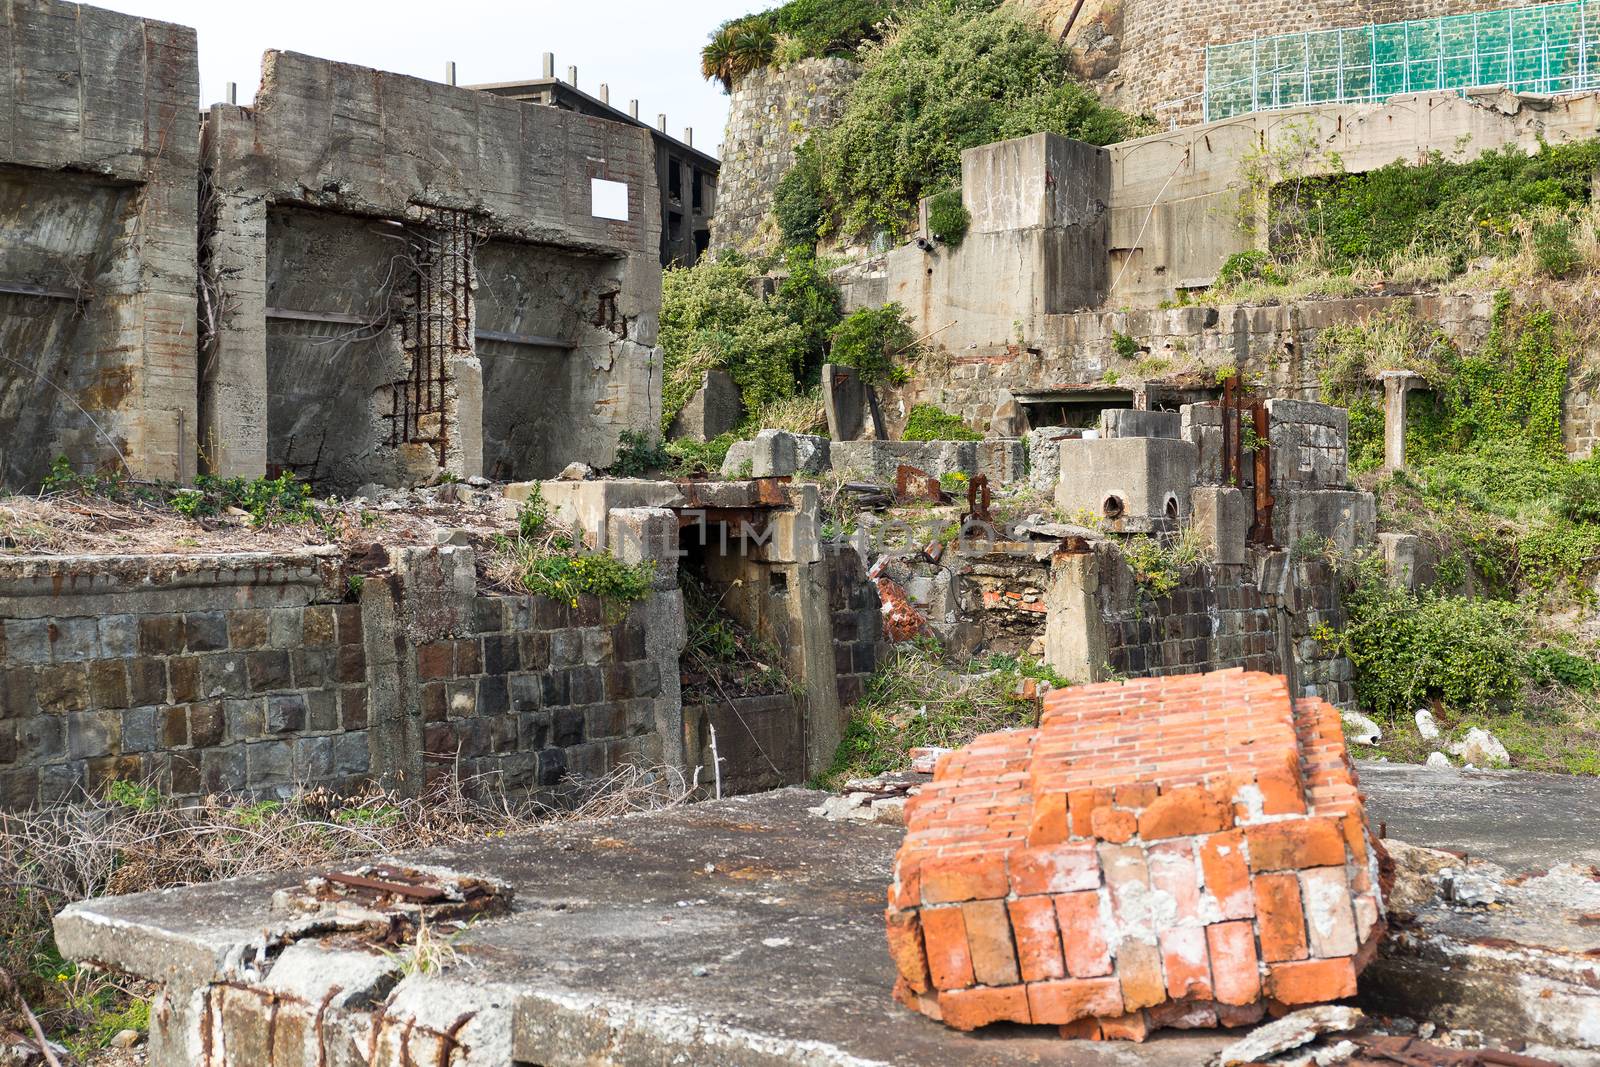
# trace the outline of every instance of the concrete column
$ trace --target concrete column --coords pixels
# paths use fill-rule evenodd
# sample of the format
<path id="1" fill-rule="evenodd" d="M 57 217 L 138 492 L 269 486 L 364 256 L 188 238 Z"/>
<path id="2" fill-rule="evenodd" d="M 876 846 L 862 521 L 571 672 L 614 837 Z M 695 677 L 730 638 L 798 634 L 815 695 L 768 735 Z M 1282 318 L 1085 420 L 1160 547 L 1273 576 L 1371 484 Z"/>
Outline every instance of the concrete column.
<path id="1" fill-rule="evenodd" d="M 1409 392 L 1423 385 L 1424 381 L 1421 375 L 1410 371 L 1383 371 L 1380 376 L 1385 392 L 1385 451 L 1384 464 L 1387 469 L 1397 470 L 1405 468 L 1406 409 Z"/>
<path id="2" fill-rule="evenodd" d="M 422 252 L 428 263 L 423 279 L 420 342 L 432 349 L 432 358 L 443 358 L 445 384 L 442 415 L 445 446 L 441 466 L 452 475 L 462 479 L 481 475 L 483 463 L 483 372 L 475 347 L 474 257 L 472 236 L 464 218 L 454 212 L 436 210 L 428 220 L 427 238 L 430 243 Z"/>
<path id="3" fill-rule="evenodd" d="M 250 134 L 249 121 L 241 108 L 217 104 L 211 110 L 203 153 L 210 180 L 202 183 L 201 238 L 204 250 L 202 308 L 211 301 L 215 335 L 201 338 L 198 442 L 200 470 L 225 477 L 257 478 L 266 474 L 268 440 L 266 199 L 258 193 L 247 195 L 226 168 L 226 160 L 237 156 L 224 148 L 232 139 Z"/>
<path id="4" fill-rule="evenodd" d="M 1098 604 L 1099 574 L 1099 554 L 1091 551 L 1055 557 L 1051 569 L 1050 584 L 1046 594 L 1045 660 L 1052 668 L 1074 681 L 1087 682 L 1104 679 L 1107 661 L 1104 627 Z"/>

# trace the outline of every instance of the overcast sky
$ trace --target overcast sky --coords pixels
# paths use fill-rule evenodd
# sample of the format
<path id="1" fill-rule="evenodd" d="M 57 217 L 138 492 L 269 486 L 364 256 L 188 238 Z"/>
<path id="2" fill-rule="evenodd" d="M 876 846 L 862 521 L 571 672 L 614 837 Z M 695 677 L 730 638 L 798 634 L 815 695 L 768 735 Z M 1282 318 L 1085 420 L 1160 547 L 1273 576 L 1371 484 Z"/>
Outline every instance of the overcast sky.
<path id="1" fill-rule="evenodd" d="M 629 99 L 639 99 L 641 116 L 653 124 L 657 113 L 666 112 L 669 132 L 681 137 L 684 126 L 694 127 L 696 147 L 715 152 L 722 141 L 728 97 L 698 76 L 698 53 L 713 28 L 730 17 L 772 6 L 773 0 L 522 0 L 447 0 L 445 4 L 397 0 L 277 0 L 265 5 L 227 0 L 91 0 L 98 6 L 196 27 L 198 40 L 201 106 L 224 99 L 226 82 L 238 82 L 240 103 L 249 104 L 259 81 L 261 53 L 272 47 L 443 81 L 445 62 L 455 60 L 460 85 L 539 77 L 542 52 L 555 52 L 558 76 L 576 64 L 580 89 L 593 93 L 601 81 L 609 84 L 612 104 L 625 108 Z"/>

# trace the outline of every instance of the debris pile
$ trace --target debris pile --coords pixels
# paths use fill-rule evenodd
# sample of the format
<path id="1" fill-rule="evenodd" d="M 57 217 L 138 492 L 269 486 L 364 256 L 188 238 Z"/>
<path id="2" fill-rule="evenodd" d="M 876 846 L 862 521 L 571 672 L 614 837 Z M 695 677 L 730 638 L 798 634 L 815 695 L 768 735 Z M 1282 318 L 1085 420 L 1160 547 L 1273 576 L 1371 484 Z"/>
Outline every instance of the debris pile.
<path id="1" fill-rule="evenodd" d="M 1314 1004 L 1351 996 L 1383 933 L 1377 854 L 1370 845 L 1337 711 L 1319 699 L 1293 700 L 1281 677 L 1233 670 L 1072 688 L 1049 694 L 1039 729 L 987 734 L 940 760 L 932 782 L 906 805 L 907 837 L 897 857 L 886 918 L 890 948 L 900 974 L 894 995 L 908 1006 L 963 1031 L 1000 1021 L 1058 1025 L 1064 1037 L 1143 1039 L 1152 1028 L 1233 1026 L 1257 1022 L 1270 1006 Z"/>

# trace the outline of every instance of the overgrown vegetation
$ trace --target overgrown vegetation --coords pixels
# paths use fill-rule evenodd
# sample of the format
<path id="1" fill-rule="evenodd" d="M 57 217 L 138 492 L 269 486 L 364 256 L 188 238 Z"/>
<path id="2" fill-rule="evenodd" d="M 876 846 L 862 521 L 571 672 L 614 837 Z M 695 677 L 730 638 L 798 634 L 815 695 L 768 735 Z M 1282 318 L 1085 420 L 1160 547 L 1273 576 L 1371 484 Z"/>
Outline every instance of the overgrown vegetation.
<path id="1" fill-rule="evenodd" d="M 655 574 L 654 561 L 627 564 L 608 553 L 585 551 L 569 531 L 552 520 L 538 486 L 519 511 L 516 535 L 496 537 L 492 555 L 487 572 L 503 586 L 525 594 L 546 597 L 577 606 L 583 595 L 598 598 L 610 616 L 619 616 L 629 604 L 648 597 Z"/>
<path id="2" fill-rule="evenodd" d="M 795 246 L 814 248 L 823 222 L 824 211 L 820 157 L 813 141 L 807 140 L 797 149 L 795 162 L 778 183 L 774 191 L 773 212 L 778 225 L 783 246 L 787 248 Z"/>
<path id="3" fill-rule="evenodd" d="M 933 236 L 951 247 L 958 247 L 963 241 L 971 222 L 970 212 L 963 206 L 960 189 L 947 189 L 930 198 L 927 211 L 928 226 Z"/>
<path id="4" fill-rule="evenodd" d="M 850 778 L 865 777 L 907 767 L 909 750 L 919 747 L 958 747 L 984 732 L 1034 725 L 1038 705 L 1020 695 L 1024 679 L 1033 679 L 1060 687 L 1072 682 L 1028 657 L 997 655 L 971 660 L 949 652 L 932 639 L 923 638 L 896 646 L 893 657 L 874 674 L 854 712 L 826 779 L 835 788 Z"/>
<path id="5" fill-rule="evenodd" d="M 78 495 L 122 502 L 132 501 L 165 506 L 190 519 L 206 519 L 235 509 L 249 517 L 252 525 L 293 524 L 324 524 L 310 486 L 288 471 L 274 478 L 220 478 L 205 474 L 198 475 L 192 488 L 170 483 L 136 483 L 122 474 L 78 473 L 65 456 L 57 457 L 41 486 L 42 494 Z"/>
<path id="6" fill-rule="evenodd" d="M 878 38 L 881 23 L 901 4 L 894 0 L 791 0 L 779 7 L 726 22 L 715 31 L 701 53 L 701 76 L 721 83 L 730 92 L 744 76 L 771 64 L 788 65 L 810 57 L 853 57 L 863 42 Z"/>
<path id="7" fill-rule="evenodd" d="M 771 694 L 795 691 L 797 685 L 784 670 L 782 651 L 735 620 L 724 607 L 725 598 L 735 592 L 731 588 L 718 595 L 695 578 L 687 574 L 679 576 L 684 598 L 687 640 L 683 654 L 683 703 L 714 703 L 741 696 Z"/>
<path id="8" fill-rule="evenodd" d="M 983 440 L 983 435 L 967 426 L 959 416 L 948 413 L 932 404 L 915 404 L 910 412 L 902 438 L 908 441 L 952 441 Z"/>
<path id="9" fill-rule="evenodd" d="M 895 361 L 914 355 L 919 340 L 911 325 L 911 319 L 898 302 L 889 302 L 880 308 L 859 308 L 836 326 L 831 333 L 830 359 L 833 363 L 855 369 L 867 385 L 903 384 L 907 379 L 906 369 Z"/>
<path id="10" fill-rule="evenodd" d="M 897 10 L 882 41 L 864 43 L 859 50 L 864 69 L 836 126 L 813 135 L 819 153 L 825 231 L 853 237 L 883 229 L 895 235 L 909 230 L 920 198 L 958 183 L 961 150 L 1038 132 L 1054 132 L 1097 144 L 1113 143 L 1144 131 L 1140 120 L 1101 104 L 1090 91 L 1071 79 L 1064 50 L 1029 18 L 991 0 L 926 0 Z"/>

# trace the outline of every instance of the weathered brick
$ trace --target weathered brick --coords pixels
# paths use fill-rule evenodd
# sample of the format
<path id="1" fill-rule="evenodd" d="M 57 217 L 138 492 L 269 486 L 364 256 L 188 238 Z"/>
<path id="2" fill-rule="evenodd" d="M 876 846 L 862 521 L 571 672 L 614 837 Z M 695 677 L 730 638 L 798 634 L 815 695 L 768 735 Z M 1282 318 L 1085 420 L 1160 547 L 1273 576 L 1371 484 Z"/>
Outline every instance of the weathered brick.
<path id="1" fill-rule="evenodd" d="M 932 857 L 922 864 L 921 879 L 923 902 L 929 904 L 951 903 L 971 900 L 1005 898 L 1009 888 L 1004 869 L 991 862 L 989 857 L 979 854 Z"/>
<path id="2" fill-rule="evenodd" d="M 1107 806 L 1095 808 L 1092 813 L 1090 823 L 1092 833 L 1098 839 L 1119 844 L 1130 841 L 1139 829 L 1139 821 L 1133 812 Z"/>
<path id="3" fill-rule="evenodd" d="M 1268 996 L 1282 1004 L 1290 1005 L 1320 1003 L 1354 996 L 1357 992 L 1355 967 L 1351 957 L 1276 963 L 1269 965 L 1265 989 Z"/>
<path id="4" fill-rule="evenodd" d="M 973 966 L 962 909 L 958 906 L 924 907 L 919 913 L 931 977 L 935 987 L 942 990 L 958 989 L 971 986 L 974 981 Z"/>
<path id="5" fill-rule="evenodd" d="M 1026 987 L 1021 985 L 1005 987 L 984 987 L 955 990 L 942 990 L 938 997 L 942 1020 L 946 1025 L 959 1030 L 971 1030 L 995 1022 L 1007 1021 L 1026 1024 L 1031 1021 Z"/>
<path id="6" fill-rule="evenodd" d="M 1343 833 L 1336 819 L 1313 818 L 1268 823 L 1252 826 L 1246 830 L 1249 852 L 1249 860 L 1252 871 L 1269 871 L 1344 864 L 1346 858 Z"/>
<path id="7" fill-rule="evenodd" d="M 1353 955 L 1359 947 L 1348 881 L 1344 869 L 1331 867 L 1299 871 L 1302 901 L 1309 933 L 1309 947 L 1311 955 L 1321 957 Z"/>
<path id="8" fill-rule="evenodd" d="M 1246 920 L 1213 924 L 1205 929 L 1211 963 L 1215 996 L 1219 1002 L 1229 1005 L 1244 1005 L 1253 1003 L 1260 997 L 1260 977 L 1253 925 Z"/>
<path id="9" fill-rule="evenodd" d="M 1035 983 L 1027 986 L 1031 1022 L 1038 1024 L 1065 1025 L 1087 1016 L 1114 1017 L 1122 1013 L 1123 1005 L 1121 987 L 1115 978 L 1071 979 Z"/>
<path id="10" fill-rule="evenodd" d="M 980 900 L 961 904 L 976 981 L 981 985 L 994 986 L 1009 985 L 1021 981 L 1008 912 L 1004 900 Z"/>
<path id="11" fill-rule="evenodd" d="M 1162 793 L 1139 815 L 1138 828 L 1141 837 L 1148 840 L 1212 833 L 1229 828 L 1232 824 L 1232 807 L 1206 788 L 1195 786 L 1177 788 Z"/>
<path id="12" fill-rule="evenodd" d="M 1046 896 L 1032 896 L 1010 901 L 1007 906 L 1012 926 L 1021 978 L 1026 983 L 1066 977 L 1060 937 L 1057 925 L 1054 899 Z"/>
<path id="13" fill-rule="evenodd" d="M 1257 874 L 1254 881 L 1258 930 L 1263 958 L 1268 962 L 1304 959 L 1308 951 L 1304 919 L 1300 898 L 1298 877 L 1294 874 Z"/>
<path id="14" fill-rule="evenodd" d="M 1019 895 L 1070 892 L 1097 888 L 1100 881 L 1099 860 L 1092 843 L 1080 843 L 1023 849 L 1011 854 L 1009 861 L 1010 890 Z"/>
<path id="15" fill-rule="evenodd" d="M 1255 907 L 1248 866 L 1244 852 L 1244 833 L 1235 830 L 1208 836 L 1201 840 L 1199 851 L 1205 892 L 1216 904 L 1221 917 L 1233 919 L 1248 918 L 1254 914 Z"/>
<path id="16" fill-rule="evenodd" d="M 1159 932 L 1159 943 L 1167 984 L 1167 995 L 1173 999 L 1193 998 L 1207 1000 L 1212 996 L 1210 964 L 1205 929 L 1198 926 L 1170 927 Z"/>
<path id="17" fill-rule="evenodd" d="M 1102 900 L 1099 892 L 1087 891 L 1059 895 L 1054 898 L 1067 972 L 1074 978 L 1098 977 L 1111 974 L 1113 966 L 1105 929 L 1102 920 Z"/>
<path id="18" fill-rule="evenodd" d="M 932 989 L 920 923 L 916 912 L 891 909 L 886 914 L 886 924 L 891 956 L 901 977 L 914 993 L 925 993 Z"/>

